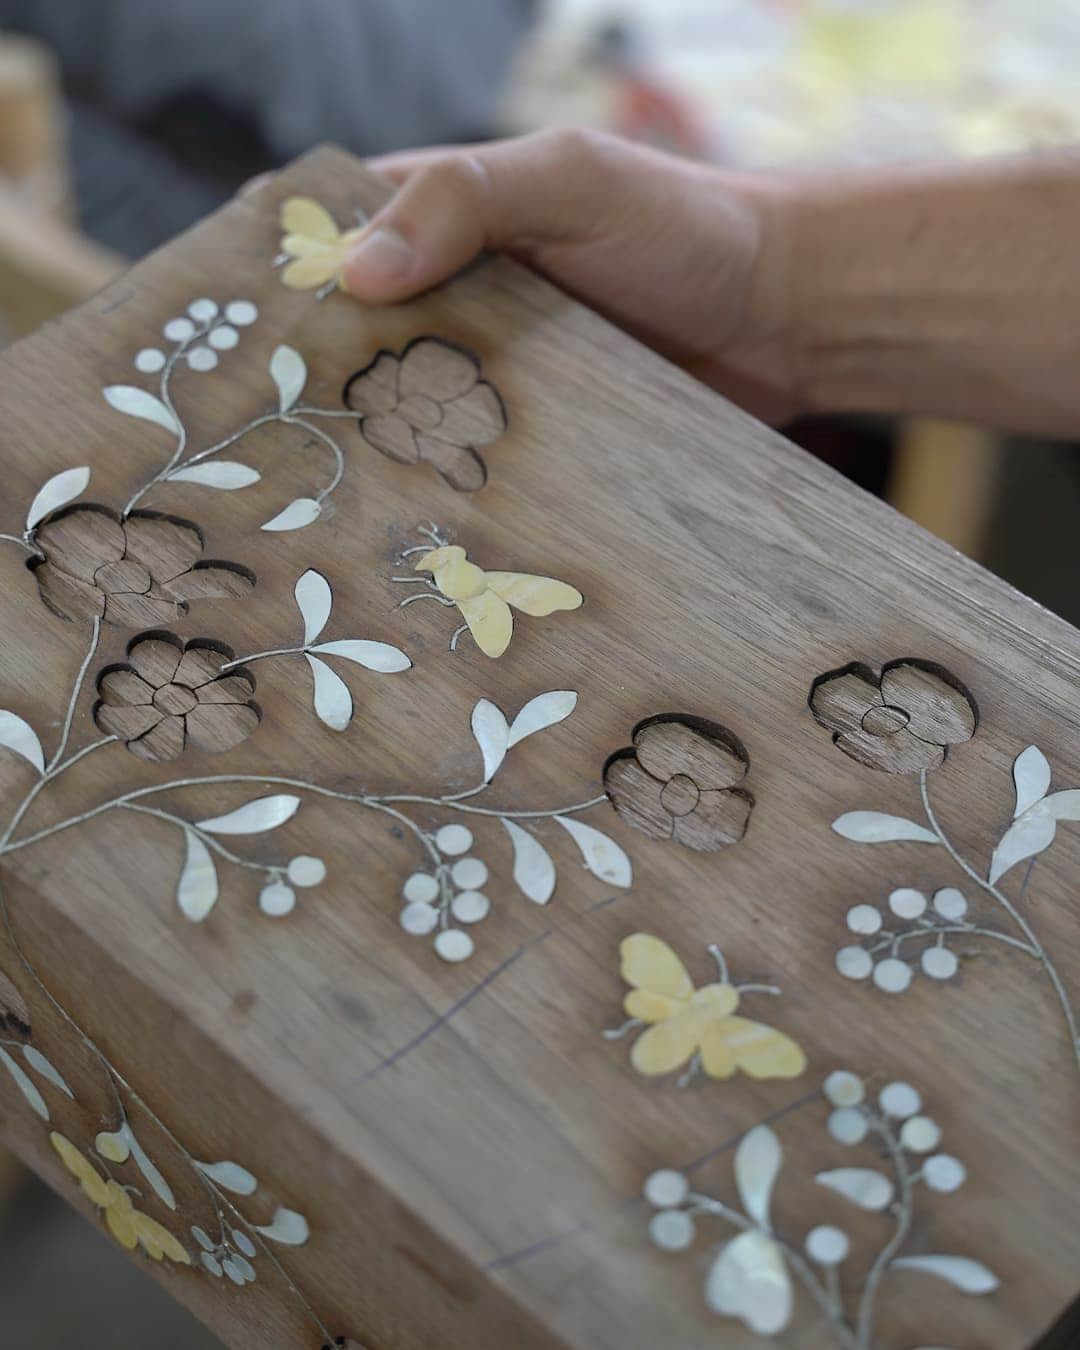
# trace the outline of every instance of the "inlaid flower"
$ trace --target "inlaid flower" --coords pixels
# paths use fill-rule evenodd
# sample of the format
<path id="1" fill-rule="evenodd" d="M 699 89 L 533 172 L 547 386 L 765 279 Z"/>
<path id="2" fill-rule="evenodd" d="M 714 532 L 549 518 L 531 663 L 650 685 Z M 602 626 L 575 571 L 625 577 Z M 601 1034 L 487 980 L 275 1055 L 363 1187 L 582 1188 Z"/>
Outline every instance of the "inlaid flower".
<path id="1" fill-rule="evenodd" d="M 123 740 L 128 750 L 141 758 L 157 761 L 176 759 L 188 744 L 200 750 L 215 752 L 229 750 L 247 738 L 259 724 L 261 713 L 251 697 L 256 683 L 243 667 L 222 671 L 234 654 L 226 647 L 196 640 L 185 644 L 167 631 L 141 634 L 128 647 L 128 662 L 106 668 L 98 678 L 99 702 L 95 705 L 93 717 L 100 730 Z"/>
<path id="2" fill-rule="evenodd" d="M 743 746 L 729 731 L 715 724 L 691 717 L 666 715 L 645 720 L 634 729 L 633 747 L 620 751 L 609 760 L 604 772 L 604 787 L 616 811 L 631 825 L 652 837 L 673 840 L 698 851 L 713 851 L 740 840 L 746 832 L 754 797 L 739 785 L 748 773 L 749 759 Z"/>
<path id="3" fill-rule="evenodd" d="M 815 719 L 833 733 L 833 743 L 848 756 L 872 768 L 892 773 L 909 774 L 937 768 L 944 760 L 948 746 L 970 740 L 978 723 L 976 709 L 970 694 L 951 673 L 926 661 L 902 660 L 885 664 L 879 677 L 868 667 L 855 663 L 821 677 L 812 687 L 809 703 Z"/>
<path id="4" fill-rule="evenodd" d="M 361 434 L 378 451 L 403 464 L 430 463 L 455 490 L 470 491 L 483 487 L 487 471 L 476 447 L 489 444 L 505 431 L 508 422 L 502 400 L 492 385 L 480 377 L 480 364 L 474 356 L 438 338 L 424 337 L 410 342 L 399 357 L 384 349 L 346 384 L 345 404 L 359 413 Z"/>
<path id="5" fill-rule="evenodd" d="M 52 1132 L 50 1141 L 67 1169 L 77 1180 L 83 1193 L 104 1215 L 106 1224 L 114 1238 L 128 1251 L 140 1246 L 151 1259 L 160 1261 L 166 1258 L 179 1264 L 191 1265 L 190 1254 L 169 1230 L 135 1207 L 130 1194 L 114 1180 L 106 1180 L 74 1144 L 59 1132 Z"/>
<path id="6" fill-rule="evenodd" d="M 232 563 L 201 561 L 204 543 L 200 530 L 188 521 L 147 512 L 134 512 L 124 520 L 109 508 L 83 504 L 55 514 L 35 531 L 33 541 L 41 556 L 30 561 L 43 602 L 61 618 L 76 621 L 100 618 L 107 623 L 133 627 L 176 622 L 187 611 L 189 600 L 216 597 L 239 597 L 249 593 L 255 581 L 253 573 Z"/>

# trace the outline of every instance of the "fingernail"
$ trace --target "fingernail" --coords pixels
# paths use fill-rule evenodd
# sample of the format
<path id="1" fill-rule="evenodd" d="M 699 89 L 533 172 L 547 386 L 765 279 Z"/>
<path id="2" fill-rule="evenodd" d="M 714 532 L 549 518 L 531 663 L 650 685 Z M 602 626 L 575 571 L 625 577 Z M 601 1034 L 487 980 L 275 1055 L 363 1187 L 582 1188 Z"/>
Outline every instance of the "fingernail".
<path id="1" fill-rule="evenodd" d="M 365 283 L 376 281 L 397 281 L 411 270 L 416 257 L 415 250 L 405 237 L 392 227 L 382 225 L 356 242 L 348 254 L 346 262 L 347 272 L 360 275 Z"/>

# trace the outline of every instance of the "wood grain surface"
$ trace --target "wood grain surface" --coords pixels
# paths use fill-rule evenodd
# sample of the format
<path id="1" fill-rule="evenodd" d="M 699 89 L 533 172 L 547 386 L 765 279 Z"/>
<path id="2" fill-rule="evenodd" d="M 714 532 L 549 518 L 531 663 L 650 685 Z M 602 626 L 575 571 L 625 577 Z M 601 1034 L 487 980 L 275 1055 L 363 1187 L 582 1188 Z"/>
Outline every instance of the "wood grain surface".
<path id="1" fill-rule="evenodd" d="M 307 405 L 340 411 L 350 378 L 428 335 L 471 352 L 505 408 L 508 429 L 481 448 L 486 483 L 446 481 L 459 457 L 388 456 L 351 417 L 318 422 L 344 449 L 345 476 L 319 521 L 291 533 L 258 527 L 328 478 L 327 446 L 304 428 L 270 420 L 226 452 L 263 476 L 241 492 L 159 482 L 137 507 L 198 524 L 204 559 L 256 577 L 246 595 L 197 592 L 152 623 L 106 622 L 71 729 L 71 751 L 122 732 L 41 790 L 12 837 L 15 844 L 133 789 L 218 774 L 298 779 L 354 796 L 463 794 L 484 776 L 469 721 L 480 698 L 511 716 L 544 690 L 577 691 L 573 715 L 513 747 L 479 805 L 540 813 L 591 800 L 649 718 L 716 726 L 730 779 L 713 787 L 710 747 L 661 741 L 651 763 L 673 821 L 707 792 L 740 791 L 752 805 L 745 831 L 691 825 L 686 847 L 655 814 L 647 831 L 603 802 L 579 814 L 630 855 L 634 884 L 620 889 L 587 872 L 570 833 L 548 818 L 523 818 L 554 859 L 559 883 L 546 906 L 530 902 L 513 885 L 510 839 L 496 818 L 418 803 L 398 808 L 426 830 L 465 823 L 487 868 L 491 915 L 471 928 L 476 954 L 452 964 L 400 925 L 403 882 L 426 863 L 409 828 L 387 813 L 312 791 L 280 829 L 221 841 L 248 862 L 321 857 L 328 875 L 280 919 L 259 911 L 260 874 L 218 858 L 221 897 L 201 924 L 176 908 L 185 836 L 169 819 L 113 809 L 0 856 L 11 931 L 57 1002 L 29 978 L 9 937 L 0 950 L 9 1052 L 31 1039 L 71 1086 L 73 1100 L 45 1085 L 48 1127 L 0 1073 L 0 1131 L 25 1159 L 89 1213 L 94 1210 L 48 1144 L 52 1128 L 84 1150 L 119 1124 L 115 1086 L 83 1032 L 115 1069 L 131 1126 L 176 1193 L 171 1212 L 126 1162 L 114 1175 L 197 1257 L 190 1226 L 212 1227 L 214 1203 L 184 1159 L 237 1161 L 261 1182 L 243 1210 L 263 1225 L 280 1205 L 307 1215 L 311 1239 L 252 1259 L 258 1278 L 242 1288 L 171 1261 L 147 1264 L 232 1347 L 319 1349 L 329 1334 L 373 1350 L 412 1347 L 738 1348 L 765 1342 L 705 1303 L 705 1273 L 732 1229 L 702 1214 L 690 1249 L 668 1253 L 651 1244 L 643 1181 L 659 1167 L 687 1171 L 695 1189 L 734 1207 L 733 1150 L 750 1127 L 769 1121 L 785 1152 L 773 1199 L 774 1232 L 797 1248 L 814 1225 L 839 1225 L 852 1241 L 839 1281 L 850 1309 L 895 1225 L 891 1213 L 863 1213 L 813 1179 L 823 1169 L 889 1166 L 871 1142 L 844 1149 L 827 1133 L 823 1077 L 849 1068 L 875 1093 L 894 1080 L 913 1084 L 967 1178 L 950 1194 L 919 1184 L 905 1255 L 962 1254 L 995 1272 L 998 1290 L 976 1297 L 912 1268 L 885 1273 L 868 1345 L 1003 1350 L 1030 1344 L 1080 1291 L 1080 1079 L 1058 998 L 1040 963 L 1008 943 L 962 935 L 956 979 L 915 978 L 901 995 L 841 977 L 835 964 L 851 906 L 887 907 L 892 890 L 960 888 L 981 928 L 1018 931 L 943 846 L 855 843 L 829 828 L 842 813 L 869 809 L 924 823 L 918 772 L 891 773 L 842 752 L 807 702 L 818 677 L 860 662 L 871 689 L 888 663 L 918 661 L 946 672 L 978 711 L 925 781 L 942 829 L 982 876 L 1014 809 L 1012 761 L 1032 743 L 1046 752 L 1055 791 L 1080 786 L 1080 636 L 1070 627 L 846 482 L 516 264 L 489 260 L 419 301 L 389 310 L 287 290 L 274 270 L 280 202 L 294 192 L 318 197 L 344 226 L 385 192 L 350 156 L 324 148 L 229 206 L 0 359 L 3 474 L 0 532 L 19 537 L 30 500 L 52 474 L 87 464 L 93 477 L 81 500 L 120 513 L 176 444 L 166 429 L 108 406 L 104 386 L 158 387 L 131 364 L 195 298 L 254 300 L 260 314 L 211 372 L 177 368 L 172 393 L 194 451 L 277 407 L 267 365 L 279 343 L 304 354 Z M 209 753 L 190 732 L 175 762 L 128 753 L 128 727 L 93 721 L 99 672 L 134 661 L 128 646 L 144 627 L 243 656 L 302 643 L 294 585 L 311 568 L 329 581 L 334 605 L 320 642 L 362 638 L 404 649 L 412 668 L 388 675 L 338 661 L 356 710 L 342 733 L 315 718 L 309 664 L 297 653 L 245 664 L 255 686 L 228 753 Z M 663 938 L 699 987 L 717 978 L 709 944 L 720 946 L 736 981 L 778 985 L 781 996 L 746 993 L 740 1010 L 799 1041 L 810 1063 L 798 1079 L 642 1077 L 629 1063 L 632 1040 L 603 1037 L 623 1020 L 618 944 L 635 931 Z M 580 610 L 517 618 L 509 650 L 492 661 L 466 635 L 449 651 L 459 609 L 402 600 L 397 557 L 432 522 L 482 569 L 554 576 L 585 596 Z M 0 540 L 0 702 L 55 747 L 91 625 L 46 607 L 20 545 Z M 1053 845 L 1003 876 L 998 889 L 1036 933 L 1074 999 L 1080 998 L 1080 823 L 1061 818 Z M 280 788 L 214 782 L 140 799 L 186 820 L 206 820 Z M 794 1320 L 775 1344 L 809 1350 L 843 1342 L 796 1280 Z M 0 813 L 6 822 L 36 780 L 26 759 L 0 752 Z M 162 718 L 189 716 L 188 684 L 163 678 Z M 118 594 L 150 594 L 128 564 L 105 576 Z M 912 709 L 872 717 L 862 736 L 892 734 Z M 917 703 L 922 678 L 903 665 L 900 683 Z M 410 426 L 430 426 L 431 408 L 413 402 Z"/>

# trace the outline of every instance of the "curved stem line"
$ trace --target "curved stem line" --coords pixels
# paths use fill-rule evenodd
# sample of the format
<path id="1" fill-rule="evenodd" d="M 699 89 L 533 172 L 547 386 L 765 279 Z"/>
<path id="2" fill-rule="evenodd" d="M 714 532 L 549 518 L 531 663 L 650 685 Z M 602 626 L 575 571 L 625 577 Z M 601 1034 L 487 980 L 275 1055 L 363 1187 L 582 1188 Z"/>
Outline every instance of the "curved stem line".
<path id="1" fill-rule="evenodd" d="M 866 949 L 872 955 L 890 945 L 897 947 L 909 939 L 921 939 L 934 938 L 939 935 L 958 935 L 986 937 L 1013 947 L 1038 960 L 1040 954 L 1028 943 L 995 930 L 971 925 L 941 925 L 912 930 L 897 934 L 892 934 Z"/>
<path id="2" fill-rule="evenodd" d="M 38 550 L 24 539 L 17 536 L 4 533 L 0 533 L 0 541 L 10 542 L 22 548 L 31 555 L 37 554 Z"/>
<path id="3" fill-rule="evenodd" d="M 69 701 L 60 741 L 46 770 L 51 771 L 61 760 L 66 749 L 72 727 L 75 710 L 83 685 L 88 668 L 96 652 L 99 643 L 101 627 L 101 617 L 94 617 L 90 644 L 79 670 Z"/>
<path id="4" fill-rule="evenodd" d="M 1080 1068 L 1080 1028 L 1063 982 L 1048 954 L 1031 926 L 1001 890 L 979 874 L 975 869 L 957 850 L 946 835 L 933 810 L 929 798 L 927 784 L 927 770 L 920 772 L 920 792 L 923 806 L 930 826 L 953 860 L 977 886 L 994 899 L 1009 916 L 1027 940 L 1035 956 L 1044 967 L 1061 1005 L 1078 1068 Z"/>
<path id="5" fill-rule="evenodd" d="M 220 672 L 225 672 L 240 666 L 262 659 L 275 656 L 290 654 L 303 654 L 307 649 L 302 646 L 267 650 L 238 658 L 219 666 Z"/>
<path id="6" fill-rule="evenodd" d="M 913 1218 L 913 1202 L 912 1181 L 904 1155 L 887 1123 L 872 1114 L 869 1118 L 871 1127 L 884 1142 L 894 1168 L 899 1194 L 895 1231 L 892 1236 L 879 1253 L 867 1275 L 863 1287 L 856 1326 L 856 1350 L 871 1350 L 876 1296 L 881 1280 L 908 1236 Z"/>
<path id="7" fill-rule="evenodd" d="M 577 813 L 606 801 L 606 795 L 562 808 L 528 811 L 506 811 L 473 806 L 462 800 L 415 795 L 375 795 L 343 792 L 310 782 L 277 775 L 231 774 L 182 779 L 133 790 L 82 813 L 12 842 L 9 837 L 0 846 L 0 856 L 14 852 L 95 818 L 110 810 L 168 791 L 213 784 L 244 783 L 293 787 L 320 796 L 352 803 L 389 814 L 424 840 L 426 849 L 437 860 L 439 855 L 418 825 L 404 813 L 392 809 L 398 805 L 411 803 L 441 807 L 460 812 L 506 819 L 541 819 Z"/>
<path id="8" fill-rule="evenodd" d="M 259 863 L 242 857 L 232 852 L 211 835 L 196 824 L 172 813 L 156 808 L 133 803 L 129 803 L 117 808 L 154 817 L 175 825 L 185 831 L 190 831 L 195 835 L 210 849 L 231 863 L 255 871 L 267 873 L 283 872 L 284 868 Z"/>
<path id="9" fill-rule="evenodd" d="M 344 475 L 344 458 L 342 450 L 335 440 L 319 428 L 291 414 L 284 414 L 281 419 L 287 424 L 301 427 L 321 441 L 331 451 L 335 461 L 335 470 L 329 484 L 315 494 L 315 500 L 321 504 L 338 487 Z"/>
<path id="10" fill-rule="evenodd" d="M 177 445 L 166 465 L 148 480 L 129 500 L 121 513 L 125 520 L 137 504 L 157 483 L 163 480 L 182 458 L 187 444 L 187 431 L 174 406 L 170 391 L 170 381 L 179 358 L 186 352 L 193 341 L 204 334 L 205 328 L 196 330 L 191 337 L 180 342 L 169 356 L 162 371 L 159 387 L 160 399 L 172 416 L 177 428 Z"/>

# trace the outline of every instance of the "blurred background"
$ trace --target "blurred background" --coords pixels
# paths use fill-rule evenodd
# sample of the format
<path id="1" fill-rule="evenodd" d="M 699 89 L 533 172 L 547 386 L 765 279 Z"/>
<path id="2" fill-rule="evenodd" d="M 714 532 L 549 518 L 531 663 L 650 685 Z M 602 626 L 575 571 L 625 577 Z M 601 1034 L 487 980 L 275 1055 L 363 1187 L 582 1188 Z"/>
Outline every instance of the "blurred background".
<path id="1" fill-rule="evenodd" d="M 125 266 L 218 206 L 253 174 L 279 166 L 319 141 L 333 140 L 360 154 L 524 132 L 557 123 L 600 127 L 724 165 L 775 168 L 984 155 L 1080 141 L 1080 0 L 281 0 L 0 0 L 0 343 L 12 340 L 90 294 Z M 1080 622 L 1073 543 L 1080 526 L 1080 454 L 1076 446 L 1000 438 L 983 429 L 927 420 L 820 419 L 785 428 L 795 440 L 1073 622 Z M 114 1350 L 152 1343 L 159 1350 L 200 1350 L 218 1345 L 92 1228 L 0 1154 L 0 1342 L 25 1350 L 56 1346 Z"/>

